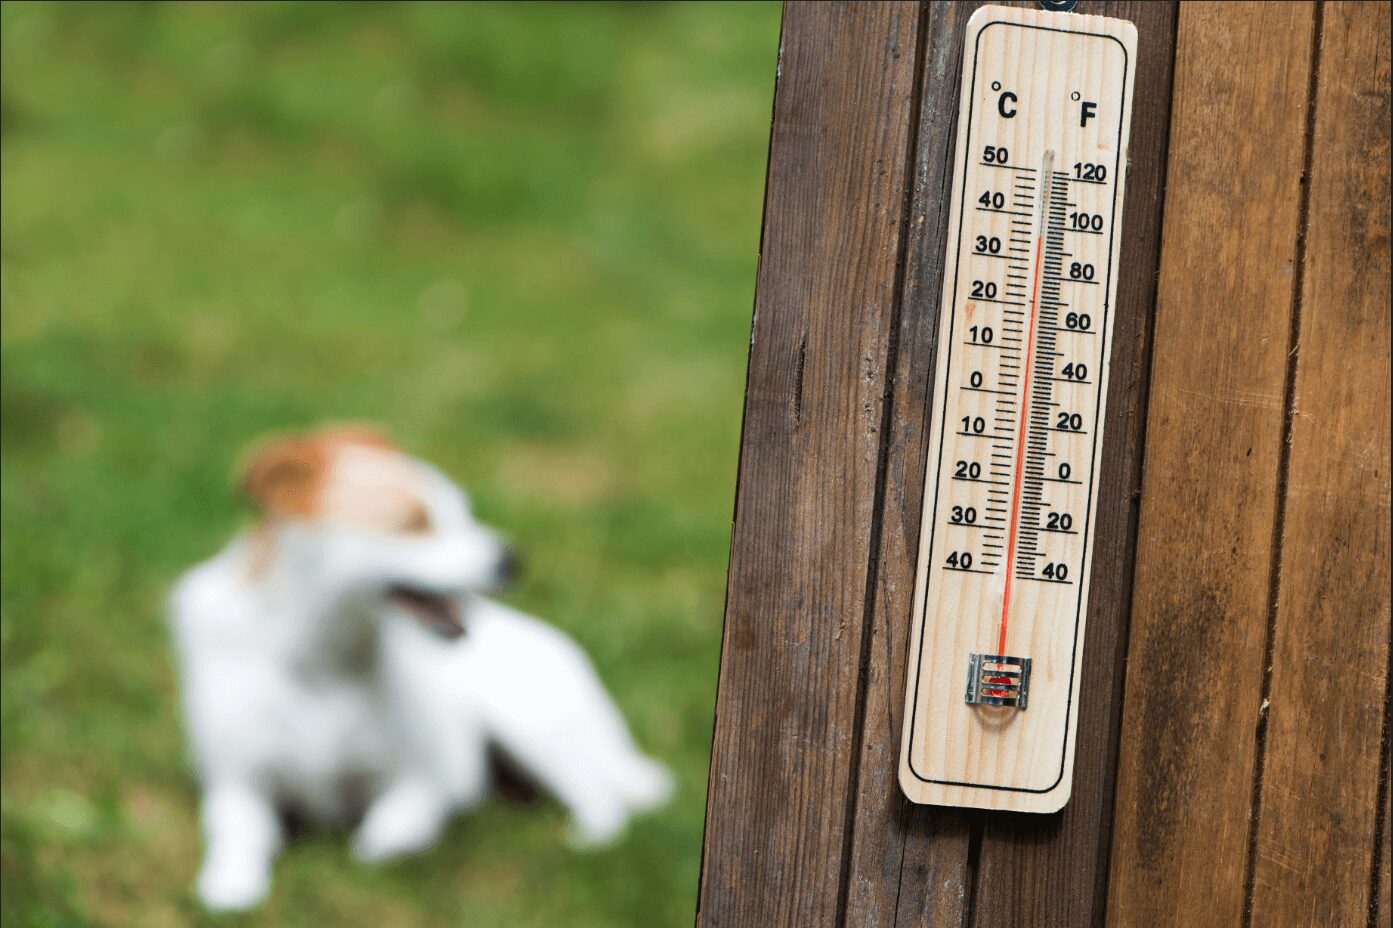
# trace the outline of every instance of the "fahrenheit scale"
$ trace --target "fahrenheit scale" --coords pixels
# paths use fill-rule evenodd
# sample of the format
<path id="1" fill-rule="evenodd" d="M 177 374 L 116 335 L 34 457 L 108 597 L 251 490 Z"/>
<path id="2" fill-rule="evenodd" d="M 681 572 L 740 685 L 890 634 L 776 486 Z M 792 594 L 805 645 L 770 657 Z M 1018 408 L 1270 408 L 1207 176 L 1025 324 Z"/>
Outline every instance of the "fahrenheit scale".
<path id="1" fill-rule="evenodd" d="M 1057 811 L 1070 795 L 1115 295 L 1136 43 L 1135 26 L 1117 19 L 988 6 L 971 17 L 965 39 L 956 157 L 942 300 L 900 770 L 902 789 L 915 802 L 1033 812 Z"/>

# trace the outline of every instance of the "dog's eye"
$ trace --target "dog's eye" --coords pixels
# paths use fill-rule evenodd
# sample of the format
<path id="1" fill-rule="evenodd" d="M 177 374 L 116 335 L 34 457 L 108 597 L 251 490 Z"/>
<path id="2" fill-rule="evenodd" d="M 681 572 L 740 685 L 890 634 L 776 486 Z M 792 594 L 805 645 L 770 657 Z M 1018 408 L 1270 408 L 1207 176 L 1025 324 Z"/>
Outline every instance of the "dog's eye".
<path id="1" fill-rule="evenodd" d="M 432 523 L 426 508 L 418 501 L 411 506 L 402 524 L 402 531 L 409 533 L 429 533 L 432 529 Z"/>

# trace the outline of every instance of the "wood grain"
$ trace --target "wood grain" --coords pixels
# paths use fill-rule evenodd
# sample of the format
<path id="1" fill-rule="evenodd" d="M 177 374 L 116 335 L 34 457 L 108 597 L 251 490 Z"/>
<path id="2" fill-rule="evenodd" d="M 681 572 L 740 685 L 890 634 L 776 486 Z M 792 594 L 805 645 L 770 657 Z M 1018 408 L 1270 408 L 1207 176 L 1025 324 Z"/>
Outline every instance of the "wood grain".
<path id="1" fill-rule="evenodd" d="M 1139 26 L 1139 60 L 1117 323 L 1073 800 L 1058 816 L 1007 815 L 911 806 L 895 783 L 936 332 L 962 31 L 976 4 L 789 5 L 787 9 L 749 380 L 698 924 L 707 925 L 1221 925 L 1390 924 L 1390 784 L 1377 778 L 1388 725 L 1387 5 L 1326 4 L 1323 21 L 1308 4 L 1184 4 L 1080 3 L 1079 11 L 1132 19 Z M 1362 702 L 1337 689 L 1340 647 L 1369 668 Z M 1321 23 L 1319 81 L 1312 82 L 1315 24 Z"/>
<path id="2" fill-rule="evenodd" d="M 1389 778 L 1388 763 L 1389 729 L 1393 722 L 1393 703 L 1392 699 L 1385 711 L 1384 763 L 1383 772 L 1383 804 L 1384 812 L 1381 824 L 1381 839 L 1375 848 L 1376 863 L 1372 877 L 1372 895 L 1369 924 L 1378 928 L 1390 928 L 1393 924 L 1393 779 Z"/>
<path id="3" fill-rule="evenodd" d="M 703 926 L 812 926 L 833 924 L 838 915 L 859 719 L 862 642 L 877 495 L 887 354 L 894 322 L 915 79 L 919 7 L 911 2 L 861 5 L 793 4 L 785 10 L 748 381 L 697 922 Z"/>
<path id="4" fill-rule="evenodd" d="M 1185 3 L 1180 8 L 1163 239 L 1131 626 L 1110 871 L 1108 922 L 1124 926 L 1240 925 L 1243 913 L 1248 821 L 1261 697 L 1290 333 L 1314 14 L 1311 4 Z"/>
<path id="5" fill-rule="evenodd" d="M 941 292 L 957 112 L 957 91 L 964 28 L 979 3 L 928 4 L 926 15 L 919 121 L 914 161 L 910 232 L 905 263 L 904 306 L 899 329 L 889 424 L 884 499 L 880 528 L 865 701 L 864 737 L 858 751 L 858 790 L 852 811 L 854 833 L 844 925 L 959 925 L 966 911 L 971 888 L 968 861 L 973 816 L 959 810 L 915 806 L 905 798 L 896 781 L 927 447 L 926 413 L 931 396 L 937 344 L 937 301 Z"/>
<path id="6" fill-rule="evenodd" d="M 1390 444 L 1389 134 L 1389 4 L 1330 3 L 1323 9 L 1296 367 L 1268 715 L 1252 896 L 1252 925 L 1356 925 L 1369 910 L 1375 836 L 1390 637 L 1389 500 Z"/>
<path id="7" fill-rule="evenodd" d="M 1138 58 L 1127 195 L 1112 351 L 1112 369 L 1095 534 L 1096 542 L 1077 736 L 1074 795 L 1059 817 L 1045 820 L 1025 816 L 985 817 L 975 884 L 975 916 L 977 925 L 1087 926 L 1100 923 L 1105 903 L 1114 778 L 1122 704 L 1122 679 L 1124 671 L 1150 365 L 1150 325 L 1154 316 L 1170 121 L 1176 5 L 1144 1 L 1079 4 L 1082 11 L 1131 20 L 1138 29 Z"/>

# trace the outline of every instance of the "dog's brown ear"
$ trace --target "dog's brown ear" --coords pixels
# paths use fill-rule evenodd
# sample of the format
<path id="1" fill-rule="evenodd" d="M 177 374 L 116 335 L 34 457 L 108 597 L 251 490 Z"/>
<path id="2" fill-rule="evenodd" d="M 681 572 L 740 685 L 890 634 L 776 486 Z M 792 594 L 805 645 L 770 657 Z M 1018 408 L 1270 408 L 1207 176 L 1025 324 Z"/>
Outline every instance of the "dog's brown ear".
<path id="1" fill-rule="evenodd" d="M 321 441 L 303 437 L 284 437 L 266 441 L 254 448 L 243 470 L 241 488 L 264 514 L 283 516 L 310 517 L 315 513 L 327 464 Z"/>
<path id="2" fill-rule="evenodd" d="M 336 446 L 341 445 L 356 445 L 395 451 L 395 446 L 388 434 L 378 426 L 362 423 L 336 423 L 320 427 L 313 433 L 312 438 L 326 445 Z"/>

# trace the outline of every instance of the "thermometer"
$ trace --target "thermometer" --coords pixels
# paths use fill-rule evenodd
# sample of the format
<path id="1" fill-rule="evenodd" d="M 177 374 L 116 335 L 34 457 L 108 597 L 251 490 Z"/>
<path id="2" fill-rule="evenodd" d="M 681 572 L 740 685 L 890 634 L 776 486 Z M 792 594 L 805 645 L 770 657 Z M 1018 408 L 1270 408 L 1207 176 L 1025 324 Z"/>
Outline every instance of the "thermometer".
<path id="1" fill-rule="evenodd" d="M 1136 48 L 1134 25 L 1111 18 L 989 6 L 978 9 L 967 25 L 930 428 L 900 766 L 901 787 L 914 802 L 1031 812 L 1055 812 L 1067 801 L 1071 788 L 1088 594 L 1110 357 Z"/>

